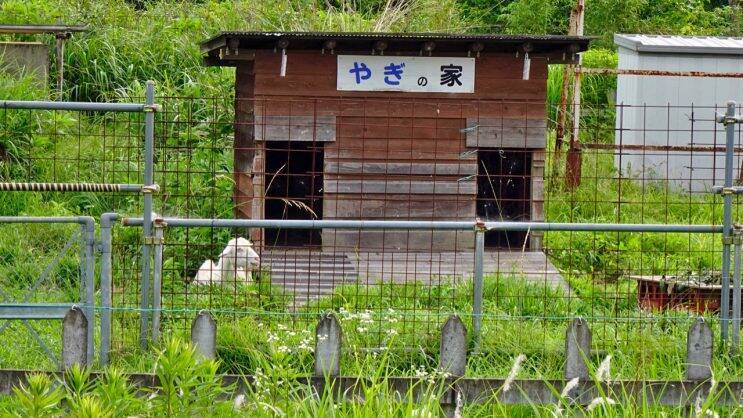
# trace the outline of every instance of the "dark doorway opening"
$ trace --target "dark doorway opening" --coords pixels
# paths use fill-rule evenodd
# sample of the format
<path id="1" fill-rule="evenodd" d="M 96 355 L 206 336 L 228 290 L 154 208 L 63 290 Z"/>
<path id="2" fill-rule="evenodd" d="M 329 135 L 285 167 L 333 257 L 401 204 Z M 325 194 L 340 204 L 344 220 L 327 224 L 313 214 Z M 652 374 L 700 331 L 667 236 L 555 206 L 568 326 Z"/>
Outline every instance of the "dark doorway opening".
<path id="1" fill-rule="evenodd" d="M 322 217 L 323 158 L 324 154 L 321 143 L 289 141 L 267 141 L 266 145 L 265 160 L 266 169 L 265 182 L 265 198 L 264 215 L 266 219 L 314 220 Z M 309 229 L 265 229 L 265 237 L 267 245 L 300 247 L 321 245 L 321 231 Z"/>
<path id="2" fill-rule="evenodd" d="M 531 193 L 530 169 L 531 165 L 531 152 L 527 150 L 504 149 L 500 150 L 487 150 L 479 149 L 478 156 L 477 205 L 476 212 L 480 219 L 488 221 L 526 221 L 530 219 L 531 207 L 530 197 Z M 490 231 L 485 233 L 485 247 L 498 248 L 521 249 L 524 245 L 528 245 L 526 232 L 516 231 Z"/>

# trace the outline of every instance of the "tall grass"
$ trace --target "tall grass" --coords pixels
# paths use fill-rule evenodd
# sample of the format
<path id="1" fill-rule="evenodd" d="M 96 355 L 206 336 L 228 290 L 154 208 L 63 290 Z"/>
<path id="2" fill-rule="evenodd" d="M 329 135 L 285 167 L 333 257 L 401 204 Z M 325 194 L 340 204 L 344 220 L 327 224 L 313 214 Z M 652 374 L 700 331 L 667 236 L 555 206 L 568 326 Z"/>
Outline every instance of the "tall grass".
<path id="1" fill-rule="evenodd" d="M 296 382 L 296 371 L 282 360 L 264 361 L 255 368 L 252 381 L 240 392 L 234 385 L 222 386 L 215 362 L 199 360 L 193 348 L 171 339 L 159 354 L 154 369 L 158 382 L 154 387 L 142 390 L 135 388 L 118 368 L 108 368 L 99 379 L 92 379 L 89 370 L 72 367 L 58 383 L 46 375 L 38 374 L 29 376 L 27 383 L 15 388 L 11 396 L 0 397 L 0 412 L 5 416 L 49 417 L 53 416 L 98 417 L 138 416 L 147 417 L 217 416 L 224 417 L 242 416 L 261 417 L 289 416 L 306 417 L 439 417 L 443 412 L 439 403 L 445 386 L 440 383 L 442 374 L 426 366 L 417 372 L 419 383 L 398 394 L 391 384 L 386 364 L 389 357 L 382 355 L 375 361 L 361 360 L 349 364 L 348 375 L 367 377 L 359 382 L 354 396 L 348 393 L 340 394 L 329 384 L 320 391 Z M 607 416 L 618 417 L 655 416 L 676 417 L 689 416 L 688 407 L 657 406 L 648 398 L 619 403 L 610 398 L 617 395 L 631 397 L 628 393 L 603 393 L 588 406 L 576 406 L 567 397 L 570 382 L 565 388 L 552 388 L 556 396 L 561 393 L 561 402 L 554 405 L 542 405 L 528 400 L 524 405 L 504 405 L 494 401 L 471 405 L 457 405 L 457 416 L 480 417 L 543 416 Z M 713 388 L 708 396 L 698 399 L 692 412 L 696 416 L 734 415 L 740 412 L 740 407 L 717 407 L 716 403 L 723 390 Z M 591 369 L 591 381 L 598 386 L 611 376 L 604 366 Z"/>
<path id="2" fill-rule="evenodd" d="M 378 1 L 369 6 L 350 0 L 331 2 L 316 0 L 293 0 L 277 2 L 269 0 L 224 2 L 220 1 L 161 1 L 143 2 L 141 9 L 124 0 L 67 2 L 59 0 L 8 0 L 0 4 L 0 21 L 9 22 L 26 19 L 26 23 L 51 23 L 63 16 L 65 23 L 89 24 L 90 32 L 76 35 L 67 43 L 66 61 L 67 99 L 87 101 L 114 100 L 128 95 L 133 86 L 146 80 L 156 80 L 160 92 L 167 96 L 219 97 L 231 94 L 234 78 L 232 69 L 208 68 L 202 64 L 198 43 L 223 30 L 312 31 L 324 31 L 467 32 L 479 25 L 473 17 L 465 17 L 454 0 L 422 0 Z"/>

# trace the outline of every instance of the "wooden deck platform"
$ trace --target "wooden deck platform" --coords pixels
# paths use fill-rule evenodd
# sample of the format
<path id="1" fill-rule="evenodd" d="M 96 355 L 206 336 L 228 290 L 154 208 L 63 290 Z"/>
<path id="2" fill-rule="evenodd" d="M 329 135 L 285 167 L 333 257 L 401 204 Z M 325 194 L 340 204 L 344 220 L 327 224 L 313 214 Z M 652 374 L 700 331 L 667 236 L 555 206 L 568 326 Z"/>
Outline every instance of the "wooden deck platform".
<path id="1" fill-rule="evenodd" d="M 319 251 L 276 249 L 264 249 L 261 255 L 263 270 L 270 272 L 272 284 L 284 288 L 295 296 L 295 305 L 324 296 L 330 295 L 337 286 L 352 284 L 372 284 L 393 281 L 400 283 L 420 281 L 432 285 L 449 281 L 472 280 L 474 268 L 474 252 L 394 253 L 326 253 Z M 499 274 L 523 279 L 540 286 L 568 290 L 568 284 L 542 251 L 517 252 L 513 251 L 486 251 L 484 261 L 485 275 Z"/>

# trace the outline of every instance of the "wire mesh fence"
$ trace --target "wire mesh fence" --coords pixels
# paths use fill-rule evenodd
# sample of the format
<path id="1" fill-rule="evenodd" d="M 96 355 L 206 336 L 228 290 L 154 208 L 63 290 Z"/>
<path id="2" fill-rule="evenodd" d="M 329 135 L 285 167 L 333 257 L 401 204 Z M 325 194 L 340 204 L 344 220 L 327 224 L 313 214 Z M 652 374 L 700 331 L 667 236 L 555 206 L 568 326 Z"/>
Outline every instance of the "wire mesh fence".
<path id="1" fill-rule="evenodd" d="M 555 126 L 543 102 L 420 100 L 373 96 L 361 99 L 309 99 L 157 98 L 163 109 L 156 114 L 154 179 L 160 187 L 153 210 L 165 218 L 300 220 L 534 221 L 577 223 L 631 223 L 672 225 L 719 225 L 722 221 L 722 199 L 710 190 L 723 182 L 724 135 L 714 116 L 723 109 L 697 106 L 582 105 L 580 137 L 556 147 Z M 164 336 L 185 332 L 197 311 L 209 308 L 232 332 L 220 342 L 220 353 L 235 369 L 241 366 L 240 346 L 269 344 L 280 333 L 287 351 L 303 347 L 304 337 L 324 311 L 336 311 L 348 324 L 350 348 L 371 351 L 390 346 L 402 351 L 435 352 L 437 330 L 449 314 L 473 315 L 476 227 L 459 230 L 183 226 L 165 225 L 162 267 L 161 328 Z M 680 364 L 690 319 L 701 313 L 713 322 L 720 305 L 719 284 L 722 245 L 719 234 L 691 232 L 634 232 L 506 230 L 500 228 L 484 233 L 481 358 L 508 366 L 510 357 L 526 351 L 540 365 L 558 363 L 568 320 L 580 315 L 592 322 L 596 352 L 626 356 L 624 374 L 640 373 L 662 362 Z M 45 112 L 3 109 L 3 181 L 143 183 L 143 115 L 85 112 Z M 113 356 L 127 357 L 140 334 L 143 232 L 139 227 L 115 227 L 113 238 Z M 23 194 L 3 193 L 4 213 L 16 214 L 54 202 L 55 210 L 96 215 L 109 211 L 141 218 L 141 197 L 131 194 L 51 193 L 35 192 Z M 249 269 L 223 278 L 217 264 L 231 238 L 248 238 L 260 261 Z M 207 284 L 195 280 L 205 262 L 214 263 Z M 734 165 L 741 168 L 741 139 L 737 135 Z M 734 219 L 740 214 L 736 200 Z"/>

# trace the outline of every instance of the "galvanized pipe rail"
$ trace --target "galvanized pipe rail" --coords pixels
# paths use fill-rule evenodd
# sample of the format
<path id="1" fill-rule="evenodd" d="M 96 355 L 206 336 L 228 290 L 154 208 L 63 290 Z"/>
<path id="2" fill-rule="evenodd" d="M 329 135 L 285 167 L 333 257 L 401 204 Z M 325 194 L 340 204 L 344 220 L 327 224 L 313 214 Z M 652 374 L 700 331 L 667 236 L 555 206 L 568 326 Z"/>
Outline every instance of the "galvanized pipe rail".
<path id="1" fill-rule="evenodd" d="M 726 139 L 725 166 L 723 187 L 719 189 L 723 196 L 722 266 L 721 291 L 721 307 L 720 311 L 721 337 L 723 342 L 727 342 L 730 326 L 730 294 L 731 246 L 733 242 L 732 208 L 733 196 L 731 192 L 733 185 L 733 175 L 735 135 L 735 125 L 743 121 L 740 116 L 736 115 L 736 105 L 735 101 L 728 101 L 725 115 L 718 115 L 716 121 L 725 125 Z M 733 301 L 734 309 L 740 311 L 740 299 Z"/>
<path id="2" fill-rule="evenodd" d="M 69 102 L 47 101 L 26 101 L 0 100 L 0 109 L 7 109 L 36 110 L 78 111 L 93 112 L 127 112 L 131 113 L 142 112 L 152 112 L 158 110 L 158 107 L 153 104 L 127 103 L 110 103 L 88 102 Z"/>
<path id="3" fill-rule="evenodd" d="M 167 227 L 261 228 L 316 229 L 373 229 L 380 230 L 384 229 L 395 230 L 457 230 L 466 231 L 481 228 L 487 230 L 520 231 L 604 232 L 711 233 L 720 233 L 724 229 L 719 225 L 654 224 L 591 223 L 516 222 L 449 221 L 407 221 L 385 220 L 372 221 L 360 220 L 281 220 L 251 219 L 215 219 L 193 218 L 185 219 L 181 218 L 161 217 L 156 220 L 165 223 Z M 143 218 L 127 217 L 120 220 L 123 226 L 141 226 L 145 223 Z"/>

